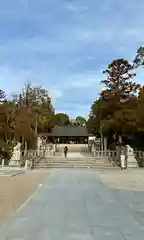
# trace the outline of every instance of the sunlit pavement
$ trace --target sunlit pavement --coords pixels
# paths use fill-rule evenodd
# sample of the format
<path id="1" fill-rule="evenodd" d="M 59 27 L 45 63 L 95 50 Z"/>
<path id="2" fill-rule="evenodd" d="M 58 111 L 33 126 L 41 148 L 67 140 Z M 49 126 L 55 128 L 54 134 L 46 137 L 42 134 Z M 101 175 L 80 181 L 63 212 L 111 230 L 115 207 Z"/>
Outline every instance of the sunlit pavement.
<path id="1" fill-rule="evenodd" d="M 87 170 L 66 169 L 64 170 L 52 170 L 51 175 L 47 177 L 45 182 L 32 197 L 30 201 L 7 222 L 0 231 L 0 239 L 3 240 L 95 240 L 144 240 L 144 192 L 122 191 L 110 189 L 101 183 L 95 171 Z"/>

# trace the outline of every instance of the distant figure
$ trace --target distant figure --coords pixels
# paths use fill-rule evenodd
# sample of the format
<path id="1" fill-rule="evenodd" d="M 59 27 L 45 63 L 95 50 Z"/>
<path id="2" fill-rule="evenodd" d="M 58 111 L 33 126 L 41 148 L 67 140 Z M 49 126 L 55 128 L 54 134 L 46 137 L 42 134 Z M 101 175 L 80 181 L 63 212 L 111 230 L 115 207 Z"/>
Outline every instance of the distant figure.
<path id="1" fill-rule="evenodd" d="M 68 147 L 66 145 L 64 148 L 64 156 L 67 157 L 68 149 Z"/>

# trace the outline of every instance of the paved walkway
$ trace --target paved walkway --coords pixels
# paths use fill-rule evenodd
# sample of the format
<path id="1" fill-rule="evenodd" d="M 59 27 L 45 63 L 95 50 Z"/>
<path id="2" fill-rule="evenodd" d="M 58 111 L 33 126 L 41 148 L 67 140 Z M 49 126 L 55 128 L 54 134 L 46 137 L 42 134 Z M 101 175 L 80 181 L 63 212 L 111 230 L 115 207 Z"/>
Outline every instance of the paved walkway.
<path id="1" fill-rule="evenodd" d="M 12 218 L 7 223 L 0 231 L 0 239 L 3 240 L 95 240 L 144 240 L 144 193 L 137 193 L 124 191 L 112 190 L 101 183 L 97 176 L 95 171 L 87 170 L 65 170 L 53 170 L 50 177 L 48 177 L 45 183 L 22 209 Z"/>
<path id="2" fill-rule="evenodd" d="M 84 158 L 84 154 L 83 154 L 79 152 L 68 152 L 67 157 L 68 158 Z M 64 153 L 62 152 L 56 152 L 55 156 L 60 157 L 64 157 Z M 89 153 L 89 155 L 90 155 L 90 154 Z"/>
<path id="3" fill-rule="evenodd" d="M 79 152 L 68 152 L 67 157 L 70 158 L 84 158 L 84 155 Z"/>

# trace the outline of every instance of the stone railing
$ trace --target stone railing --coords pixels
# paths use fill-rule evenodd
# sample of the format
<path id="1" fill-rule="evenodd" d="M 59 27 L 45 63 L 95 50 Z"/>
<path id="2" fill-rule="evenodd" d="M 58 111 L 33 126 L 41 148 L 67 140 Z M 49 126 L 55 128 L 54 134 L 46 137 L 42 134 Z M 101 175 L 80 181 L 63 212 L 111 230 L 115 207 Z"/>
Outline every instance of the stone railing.
<path id="1" fill-rule="evenodd" d="M 92 156 L 96 158 L 103 158 L 103 160 L 107 161 L 112 164 L 120 166 L 123 168 L 133 168 L 144 167 L 144 151 L 139 151 L 127 148 L 124 152 L 122 148 L 121 151 L 116 150 L 112 150 L 102 151 L 98 149 L 94 148 L 92 152 Z"/>
<path id="2" fill-rule="evenodd" d="M 44 150 L 31 150 L 27 152 L 28 159 L 30 157 L 47 157 L 45 158 L 49 157 L 53 157 L 55 155 L 55 151 L 52 149 L 48 149 Z"/>
<path id="3" fill-rule="evenodd" d="M 28 166 L 30 161 L 34 161 L 33 160 L 37 162 L 38 161 L 40 160 L 38 159 L 45 158 L 49 158 L 55 156 L 55 152 L 54 149 L 48 149 L 44 150 L 28 150 L 24 156 L 22 156 L 22 155 L 19 151 L 15 151 L 14 155 L 13 156 L 9 162 L 9 165 L 7 166 L 14 167 L 24 167 L 24 165 Z M 0 167 L 4 167 L 5 165 L 5 160 L 3 159 L 1 159 L 0 163 Z"/>
<path id="4" fill-rule="evenodd" d="M 134 156 L 137 162 L 139 167 L 144 167 L 144 151 L 140 150 L 134 150 Z"/>
<path id="5" fill-rule="evenodd" d="M 115 161 L 116 163 L 117 157 L 117 152 L 115 151 L 109 150 L 105 151 L 97 149 L 94 149 L 92 152 L 92 156 L 95 157 L 100 158 L 98 157 L 103 157 L 104 158 L 108 161 L 110 162 L 110 163 Z"/>

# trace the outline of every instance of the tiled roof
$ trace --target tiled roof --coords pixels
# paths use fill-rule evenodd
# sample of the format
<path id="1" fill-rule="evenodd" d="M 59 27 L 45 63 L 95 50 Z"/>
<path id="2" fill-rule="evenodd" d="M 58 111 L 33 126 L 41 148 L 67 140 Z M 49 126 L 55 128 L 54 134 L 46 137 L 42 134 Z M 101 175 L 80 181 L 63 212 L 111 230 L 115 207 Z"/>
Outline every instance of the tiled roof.
<path id="1" fill-rule="evenodd" d="M 50 133 L 41 133 L 42 135 L 49 136 L 55 136 L 59 137 L 66 136 L 72 137 L 79 136 L 83 137 L 85 136 L 89 136 L 88 131 L 86 126 L 55 126 L 52 130 L 52 132 Z"/>

